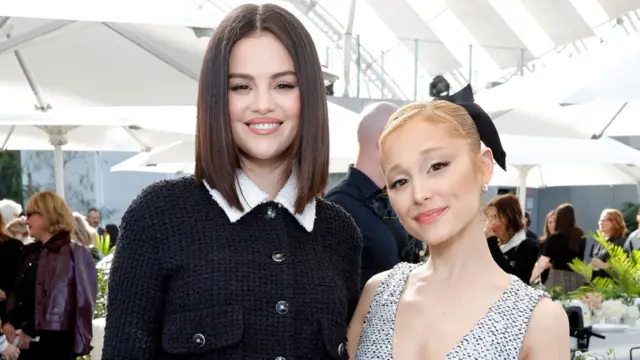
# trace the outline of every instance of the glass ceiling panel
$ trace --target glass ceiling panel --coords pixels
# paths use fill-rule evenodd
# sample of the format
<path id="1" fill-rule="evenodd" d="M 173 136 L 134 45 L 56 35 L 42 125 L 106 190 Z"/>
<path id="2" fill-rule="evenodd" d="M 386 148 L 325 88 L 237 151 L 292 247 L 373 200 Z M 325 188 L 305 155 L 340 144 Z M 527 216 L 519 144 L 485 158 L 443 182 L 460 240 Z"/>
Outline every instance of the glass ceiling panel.
<path id="1" fill-rule="evenodd" d="M 533 55 L 535 57 L 542 55 L 555 47 L 556 45 L 544 31 L 533 17 L 519 1 L 488 0 L 490 4 L 494 7 L 507 24 L 518 36 Z"/>
<path id="2" fill-rule="evenodd" d="M 397 37 L 384 23 L 365 0 L 356 0 L 355 20 L 352 35 L 359 35 L 360 46 L 368 51 L 379 66 L 383 66 L 389 78 L 394 80 L 405 93 L 412 93 L 414 79 L 413 62 L 414 57 L 400 41 Z M 349 12 L 350 1 L 344 0 L 320 0 L 319 4 L 331 13 L 344 27 L 347 23 Z M 373 87 L 361 81 L 360 85 L 360 96 L 365 96 L 378 98 L 383 95 Z M 354 63 L 351 69 L 350 95 L 356 95 L 357 81 L 357 70 Z M 332 64 L 340 64 L 340 67 L 331 66 L 332 69 L 342 69 L 344 61 L 342 51 L 333 54 Z"/>
<path id="3" fill-rule="evenodd" d="M 473 77 L 479 72 L 491 77 L 498 74 L 500 69 L 498 65 L 463 24 L 460 20 L 447 6 L 445 0 L 434 0 L 427 2 L 423 0 L 406 0 L 417 13 L 461 64 L 463 64 L 462 72 L 468 79 L 469 75 L 470 50 L 469 45 L 473 47 L 471 54 L 473 62 L 471 68 L 474 72 Z"/>
<path id="4" fill-rule="evenodd" d="M 604 35 L 605 29 L 599 26 L 605 23 L 609 20 L 609 16 L 600 4 L 598 0 L 569 0 L 569 1 L 578 13 L 584 20 L 590 28 L 594 29 L 594 33 L 599 36 Z"/>

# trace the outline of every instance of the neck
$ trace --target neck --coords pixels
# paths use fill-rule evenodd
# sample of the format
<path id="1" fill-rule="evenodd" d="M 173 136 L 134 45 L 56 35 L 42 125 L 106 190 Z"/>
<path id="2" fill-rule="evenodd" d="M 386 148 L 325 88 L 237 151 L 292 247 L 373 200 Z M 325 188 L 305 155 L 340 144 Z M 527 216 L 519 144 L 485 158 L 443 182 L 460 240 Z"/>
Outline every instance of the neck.
<path id="1" fill-rule="evenodd" d="M 433 246 L 429 246 L 430 255 L 426 263 L 427 272 L 431 273 L 434 277 L 442 280 L 453 281 L 460 279 L 476 279 L 494 276 L 500 274 L 501 270 L 491 255 L 484 233 L 484 227 L 479 215 L 465 228 L 460 231 L 460 233 L 440 244 Z"/>
<path id="2" fill-rule="evenodd" d="M 270 162 L 271 163 L 262 162 L 248 161 L 244 160 L 242 169 L 252 182 L 268 195 L 271 200 L 275 199 L 276 196 L 283 187 L 291 174 L 291 167 L 289 162 L 285 161 L 280 161 L 276 163 Z"/>
<path id="3" fill-rule="evenodd" d="M 49 233 L 44 233 L 40 235 L 38 240 L 44 243 L 48 242 L 53 236 L 53 234 Z"/>
<path id="4" fill-rule="evenodd" d="M 368 152 L 362 149 L 361 149 L 355 164 L 354 163 L 354 167 L 366 175 L 380 188 L 384 187 L 384 179 L 382 171 L 380 167 L 380 163 L 375 159 L 371 159 L 370 154 L 369 156 L 365 155 Z"/>

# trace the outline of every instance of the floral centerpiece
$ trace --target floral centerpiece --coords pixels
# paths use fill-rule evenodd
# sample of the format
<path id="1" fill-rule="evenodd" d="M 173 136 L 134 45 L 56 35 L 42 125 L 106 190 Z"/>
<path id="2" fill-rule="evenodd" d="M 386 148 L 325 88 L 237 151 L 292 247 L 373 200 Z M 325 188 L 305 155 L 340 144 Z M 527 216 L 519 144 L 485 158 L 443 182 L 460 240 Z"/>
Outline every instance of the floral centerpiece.
<path id="1" fill-rule="evenodd" d="M 571 292 L 570 296 L 583 302 L 592 310 L 593 322 L 598 323 L 604 322 L 618 324 L 622 323 L 634 326 L 640 317 L 640 249 L 627 254 L 622 248 L 608 242 L 601 232 L 592 233 L 594 240 L 600 243 L 610 255 L 605 271 L 609 274 L 610 278 L 593 277 L 593 265 L 575 258 L 569 265 L 571 269 L 585 278 L 587 284 L 575 291 Z"/>
<path id="2" fill-rule="evenodd" d="M 600 353 L 586 352 L 576 351 L 574 355 L 573 360 L 610 360 L 615 359 L 615 356 L 612 348 L 605 354 Z"/>

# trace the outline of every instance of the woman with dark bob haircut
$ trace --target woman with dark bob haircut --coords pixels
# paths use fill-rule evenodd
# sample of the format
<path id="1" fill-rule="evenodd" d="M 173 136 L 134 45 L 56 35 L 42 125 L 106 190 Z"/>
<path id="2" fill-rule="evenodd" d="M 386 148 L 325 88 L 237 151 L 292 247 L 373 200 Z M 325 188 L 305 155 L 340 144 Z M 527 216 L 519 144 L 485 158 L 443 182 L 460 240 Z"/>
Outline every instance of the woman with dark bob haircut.
<path id="1" fill-rule="evenodd" d="M 528 283 L 533 269 L 540 253 L 540 249 L 537 239 L 529 237 L 524 224 L 523 211 L 518 198 L 512 194 L 502 194 L 494 197 L 485 206 L 484 213 L 486 220 L 486 235 L 493 258 L 504 271 L 520 278 L 523 282 Z"/>
<path id="2" fill-rule="evenodd" d="M 121 230 L 110 274 L 103 360 L 188 359 L 348 359 L 345 341 L 347 323 L 356 305 L 359 295 L 361 236 L 351 217 L 339 207 L 319 198 L 328 181 L 329 139 L 327 107 L 321 68 L 312 38 L 299 20 L 283 8 L 273 5 L 253 5 L 245 4 L 231 11 L 216 28 L 208 46 L 201 71 L 198 99 L 195 176 L 163 181 L 149 186 L 134 200 L 122 219 Z"/>

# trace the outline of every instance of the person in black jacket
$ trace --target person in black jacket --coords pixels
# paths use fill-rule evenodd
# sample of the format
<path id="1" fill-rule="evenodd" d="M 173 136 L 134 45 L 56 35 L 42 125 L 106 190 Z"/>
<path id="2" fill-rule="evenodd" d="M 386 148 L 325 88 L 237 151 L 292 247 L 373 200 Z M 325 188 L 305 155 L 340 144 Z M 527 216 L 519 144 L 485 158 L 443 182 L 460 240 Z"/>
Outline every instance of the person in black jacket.
<path id="1" fill-rule="evenodd" d="M 602 211 L 598 224 L 600 232 L 602 233 L 608 242 L 621 248 L 625 246 L 627 229 L 622 213 L 616 209 L 606 209 Z M 611 277 L 606 271 L 608 267 L 607 261 L 609 260 L 610 255 L 604 247 L 599 243 L 594 241 L 590 250 L 591 260 L 594 270 L 593 277 Z"/>
<path id="2" fill-rule="evenodd" d="M 523 212 L 517 196 L 510 194 L 503 194 L 492 198 L 486 205 L 484 211 L 487 220 L 488 240 L 492 256 L 504 271 L 517 276 L 525 283 L 529 283 L 532 271 L 540 254 L 540 248 L 536 238 L 527 237 L 523 219 Z"/>
<path id="3" fill-rule="evenodd" d="M 105 334 L 102 360 L 196 359 L 227 360 L 299 359 L 312 360 L 348 359 L 345 341 L 347 325 L 360 295 L 360 262 L 362 238 L 352 218 L 342 208 L 318 197 L 327 187 L 329 162 L 329 124 L 322 70 L 311 35 L 294 15 L 279 6 L 244 4 L 231 11 L 216 27 L 205 55 L 200 78 L 197 111 L 195 176 L 157 182 L 145 189 L 133 202 L 123 216 L 120 235 L 110 271 Z"/>
<path id="4" fill-rule="evenodd" d="M 23 256 L 24 245 L 22 241 L 10 237 L 5 231 L 5 223 L 1 214 L 0 215 L 0 319 L 5 318 L 6 310 L 6 302 L 10 295 L 12 294 L 15 287 L 16 279 L 21 263 Z"/>
<path id="5" fill-rule="evenodd" d="M 371 277 L 381 272 L 389 270 L 402 261 L 414 263 L 418 260 L 419 251 L 422 247 L 422 242 L 412 239 L 400 223 L 383 190 L 384 181 L 379 159 L 378 141 L 384 127 L 391 114 L 399 108 L 395 105 L 384 101 L 370 105 L 363 111 L 357 134 L 359 146 L 359 151 L 356 163 L 348 168 L 346 176 L 334 187 L 327 194 L 325 199 L 340 205 L 353 217 L 363 237 L 362 265 L 361 286 L 364 286 Z"/>

